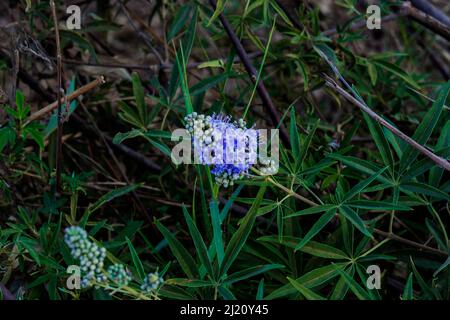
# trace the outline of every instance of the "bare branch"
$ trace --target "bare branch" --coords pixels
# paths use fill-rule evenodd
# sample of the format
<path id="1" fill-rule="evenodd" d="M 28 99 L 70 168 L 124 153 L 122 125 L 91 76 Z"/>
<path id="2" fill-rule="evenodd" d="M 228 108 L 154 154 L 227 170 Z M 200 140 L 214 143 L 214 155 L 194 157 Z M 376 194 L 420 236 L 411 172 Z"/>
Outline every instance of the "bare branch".
<path id="1" fill-rule="evenodd" d="M 350 94 L 343 88 L 336 83 L 336 81 L 327 75 L 324 75 L 326 82 L 327 86 L 328 86 L 345 97 L 348 101 L 352 103 L 366 113 L 372 118 L 379 123 L 385 127 L 397 136 L 429 158 L 439 166 L 449 171 L 450 171 L 450 162 L 438 156 L 429 150 L 425 147 L 421 145 L 398 129 L 385 120 L 364 103 L 354 97 Z"/>
<path id="2" fill-rule="evenodd" d="M 105 83 L 104 77 L 100 76 L 93 81 L 83 86 L 76 90 L 72 93 L 63 97 L 59 97 L 60 101 L 59 105 L 65 101 L 68 103 L 77 98 L 77 97 L 86 93 L 98 86 Z M 33 121 L 37 120 L 43 117 L 47 114 L 51 112 L 58 107 L 58 101 L 56 101 L 34 113 L 27 118 L 24 123 L 26 125 Z"/>

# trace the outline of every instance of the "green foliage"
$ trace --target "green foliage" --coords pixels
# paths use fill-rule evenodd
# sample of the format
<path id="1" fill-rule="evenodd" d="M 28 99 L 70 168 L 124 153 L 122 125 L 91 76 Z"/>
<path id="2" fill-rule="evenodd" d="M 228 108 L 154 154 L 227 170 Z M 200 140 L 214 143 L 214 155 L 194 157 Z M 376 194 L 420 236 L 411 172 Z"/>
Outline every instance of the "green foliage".
<path id="1" fill-rule="evenodd" d="M 30 122 L 28 117 L 53 101 L 44 94 L 56 90 L 37 58 L 21 53 L 21 74 L 17 91 L 2 100 L 0 108 L 0 281 L 18 299 L 204 299 L 399 300 L 446 300 L 450 299 L 449 173 L 324 84 L 324 74 L 341 77 L 349 83 L 348 92 L 366 102 L 372 110 L 420 144 L 444 159 L 450 158 L 450 135 L 449 100 L 450 82 L 438 73 L 427 49 L 417 45 L 417 40 L 441 46 L 429 31 L 402 18 L 391 22 L 395 31 L 383 31 L 382 40 L 369 31 L 349 28 L 353 22 L 366 18 L 354 1 L 339 1 L 328 6 L 345 20 L 332 21 L 317 8 L 301 5 L 288 15 L 274 0 L 242 1 L 222 0 L 214 10 L 205 2 L 165 2 L 148 11 L 148 21 L 129 15 L 141 32 L 129 34 L 129 28 L 114 21 L 116 10 L 100 5 L 81 30 L 60 30 L 65 63 L 64 70 L 66 93 L 71 95 L 92 77 L 106 73 L 108 82 L 63 106 L 62 189 L 56 189 L 56 111 Z M 281 143 L 279 171 L 271 176 L 261 176 L 256 170 L 229 189 L 218 187 L 208 166 L 174 164 L 170 161 L 173 129 L 184 127 L 183 118 L 194 111 L 203 114 L 221 114 L 245 118 L 250 128 L 285 128 L 291 141 Z M 66 287 L 67 267 L 78 263 L 63 238 L 65 228 L 78 225 L 88 232 L 89 239 L 107 250 L 107 263 L 121 264 L 132 273 L 133 283 L 123 287 L 106 285 L 73 290 Z M 46 48 L 52 48 L 54 36 L 47 2 L 25 2 L 22 9 L 32 36 L 38 38 Z M 218 15 L 225 17 L 251 57 L 255 75 L 249 76 Z M 272 123 L 257 83 L 263 83 L 281 119 L 279 123 Z M 381 290 L 367 288 L 367 266 L 381 266 Z M 158 290 L 148 292 L 142 288 L 151 275 L 165 279 Z M 23 71 L 40 80 L 24 86 Z M 9 75 L 10 59 L 1 58 L 0 65 Z M 394 12 L 390 3 L 382 4 L 384 14 Z M 114 36 L 125 29 L 126 40 Z M 35 89 L 42 81 L 49 91 Z M 69 56 L 80 60 L 71 65 Z M 129 3 L 127 11 L 138 10 Z"/>

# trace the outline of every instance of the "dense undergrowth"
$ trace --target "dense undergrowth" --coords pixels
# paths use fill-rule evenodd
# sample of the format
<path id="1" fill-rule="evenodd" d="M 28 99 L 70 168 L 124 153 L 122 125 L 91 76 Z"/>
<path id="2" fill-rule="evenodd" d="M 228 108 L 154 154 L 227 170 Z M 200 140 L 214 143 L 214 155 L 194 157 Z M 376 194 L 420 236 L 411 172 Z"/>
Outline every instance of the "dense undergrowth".
<path id="1" fill-rule="evenodd" d="M 55 31 L 48 1 L 11 1 L 2 4 L 2 38 L 0 66 L 2 71 L 0 118 L 0 290 L 7 299 L 428 299 L 449 299 L 449 199 L 450 181 L 446 170 L 356 106 L 363 103 L 396 128 L 442 159 L 449 158 L 450 126 L 448 103 L 449 41 L 397 12 L 401 1 L 381 1 L 382 16 L 398 15 L 381 23 L 381 30 L 368 30 L 360 21 L 364 22 L 367 3 L 354 1 L 219 1 L 215 11 L 208 1 L 81 1 L 82 30 L 67 30 L 64 1 L 57 2 L 62 55 L 62 80 L 65 94 L 71 94 L 103 75 L 104 80 L 69 102 L 63 100 L 61 154 L 59 158 L 56 110 L 33 119 L 37 111 L 56 100 L 58 64 L 56 60 Z M 175 165 L 171 160 L 171 131 L 186 126 L 185 116 L 192 113 L 244 118 L 247 128 L 280 128 L 280 170 L 264 175 L 256 167 L 237 177 L 233 185 L 216 183 L 216 172 L 206 165 Z M 368 266 L 379 266 L 381 282 L 379 290 L 367 288 Z M 69 287 L 67 267 L 81 265 L 81 289 Z M 245 60 L 235 45 L 223 18 L 248 54 Z M 57 193 L 57 161 L 61 168 L 61 190 Z M 356 103 L 344 97 L 335 84 L 357 99 Z M 257 72 L 252 77 L 244 64 L 251 63 Z M 265 89 L 255 87 L 255 80 L 264 83 Z M 350 84 L 337 85 L 339 78 Z"/>

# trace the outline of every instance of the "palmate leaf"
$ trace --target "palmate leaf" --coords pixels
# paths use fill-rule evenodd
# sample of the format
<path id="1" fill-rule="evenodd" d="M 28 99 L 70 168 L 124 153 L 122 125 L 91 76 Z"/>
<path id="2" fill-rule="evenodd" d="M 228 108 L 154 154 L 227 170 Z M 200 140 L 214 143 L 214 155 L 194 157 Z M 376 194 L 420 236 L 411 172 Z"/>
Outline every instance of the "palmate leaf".
<path id="1" fill-rule="evenodd" d="M 310 254 L 314 256 L 319 257 L 330 259 L 349 259 L 346 253 L 339 249 L 333 247 L 326 244 L 310 240 L 299 250 L 302 252 Z M 277 236 L 266 236 L 258 238 L 258 241 L 264 241 L 276 244 L 280 244 L 290 248 L 294 249 L 301 240 L 301 238 L 294 237 L 290 236 L 283 236 L 280 242 Z"/>
<path id="2" fill-rule="evenodd" d="M 440 91 L 436 100 L 433 104 L 431 108 L 426 114 L 412 137 L 416 142 L 422 145 L 426 144 L 434 129 L 438 121 L 441 114 L 449 92 L 450 88 L 450 80 L 447 83 L 443 85 Z M 419 151 L 410 145 L 408 144 L 403 152 L 400 162 L 400 170 L 403 171 L 414 162 L 418 155 L 419 155 Z"/>
<path id="3" fill-rule="evenodd" d="M 330 297 L 330 300 L 343 300 L 345 297 L 349 289 L 349 286 L 345 278 L 341 276 L 337 282 Z M 351 276 L 349 277 L 353 277 L 355 271 L 353 267 L 351 266 L 346 272 Z"/>
<path id="4" fill-rule="evenodd" d="M 196 265 L 195 261 L 185 247 L 177 240 L 173 234 L 158 221 L 157 220 L 156 225 L 158 229 L 163 235 L 169 245 L 172 252 L 177 259 L 182 269 L 185 273 L 190 279 L 195 279 L 198 274 L 198 269 Z"/>
<path id="5" fill-rule="evenodd" d="M 346 217 L 353 225 L 365 235 L 369 237 L 373 236 L 371 234 L 365 225 L 364 221 L 359 217 L 358 213 L 349 207 L 347 206 L 341 206 L 340 209 L 340 213 Z"/>
<path id="6" fill-rule="evenodd" d="M 379 171 L 383 169 L 377 165 L 371 162 L 354 157 L 350 156 L 344 156 L 337 153 L 332 153 L 334 154 L 327 155 L 331 158 L 341 161 L 346 165 L 357 170 L 370 175 L 374 175 Z M 381 174 L 377 175 L 375 180 L 377 180 L 383 183 L 394 185 L 394 182 Z"/>
<path id="7" fill-rule="evenodd" d="M 339 275 L 338 269 L 345 267 L 348 263 L 336 263 L 317 268 L 308 272 L 295 280 L 300 283 L 305 287 L 310 289 L 323 284 L 329 281 L 335 277 Z M 291 283 L 288 283 L 270 293 L 265 299 L 270 300 L 288 297 L 298 292 L 292 285 Z"/>
<path id="8" fill-rule="evenodd" d="M 346 202 L 348 200 L 352 198 L 356 195 L 362 192 L 367 186 L 381 175 L 386 169 L 387 168 L 382 168 L 370 177 L 367 179 L 363 180 L 357 184 L 350 190 L 345 194 L 342 200 L 342 202 Z"/>
<path id="9" fill-rule="evenodd" d="M 307 244 L 310 239 L 312 238 L 325 227 L 326 224 L 332 219 L 336 212 L 336 210 L 335 209 L 331 209 L 321 216 L 318 220 L 303 238 L 300 242 L 295 248 L 296 251 L 300 250 L 303 246 Z"/>
<path id="10" fill-rule="evenodd" d="M 358 299 L 363 300 L 370 300 L 370 296 L 348 273 L 339 268 L 337 270 L 340 275 L 342 276 L 352 292 L 355 294 Z"/>

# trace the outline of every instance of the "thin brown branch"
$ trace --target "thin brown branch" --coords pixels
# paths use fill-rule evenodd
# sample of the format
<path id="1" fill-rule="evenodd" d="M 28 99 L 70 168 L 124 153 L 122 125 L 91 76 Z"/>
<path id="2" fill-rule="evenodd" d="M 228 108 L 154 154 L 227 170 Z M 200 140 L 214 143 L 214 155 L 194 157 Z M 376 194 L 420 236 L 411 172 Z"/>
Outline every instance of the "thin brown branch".
<path id="1" fill-rule="evenodd" d="M 62 56 L 60 42 L 60 38 L 58 24 L 58 20 L 56 12 L 56 8 L 55 1 L 51 0 L 50 3 L 54 25 L 55 38 L 56 44 L 57 72 L 57 132 L 56 155 L 56 192 L 60 193 L 61 179 L 62 153 L 62 135 L 61 112 L 61 103 L 62 75 L 62 69 L 61 71 L 62 63 Z"/>
<path id="2" fill-rule="evenodd" d="M 434 17 L 412 6 L 410 2 L 406 2 L 402 4 L 402 9 L 406 10 L 408 16 L 414 20 L 418 22 L 430 30 L 439 35 L 443 37 L 450 42 L 450 26 L 445 24 Z"/>
<path id="3" fill-rule="evenodd" d="M 427 246 L 422 244 L 396 235 L 391 233 L 385 232 L 374 228 L 373 232 L 384 237 L 385 238 L 394 240 L 414 247 L 421 249 L 421 250 L 430 252 L 439 255 L 444 256 L 448 256 L 448 253 L 445 252 L 441 250 Z"/>
<path id="4" fill-rule="evenodd" d="M 76 90 L 72 93 L 64 97 L 60 97 L 60 101 L 59 105 L 65 102 L 69 103 L 73 100 L 82 95 L 90 91 L 101 84 L 105 83 L 104 76 L 100 76 L 93 81 L 83 86 Z M 37 120 L 43 117 L 47 114 L 51 112 L 58 107 L 58 101 L 56 101 L 34 113 L 27 118 L 24 123 L 26 125 L 33 121 Z"/>
<path id="5" fill-rule="evenodd" d="M 410 1 L 413 6 L 426 14 L 431 16 L 447 26 L 448 27 L 450 27 L 450 17 L 447 16 L 444 12 L 440 10 L 427 0 L 412 0 Z"/>
<path id="6" fill-rule="evenodd" d="M 373 119 L 389 130 L 394 134 L 420 152 L 429 158 L 439 166 L 446 170 L 450 171 L 450 162 L 443 158 L 438 156 L 429 150 L 425 147 L 421 145 L 398 129 L 385 120 L 364 103 L 360 101 L 347 92 L 345 89 L 340 86 L 329 76 L 325 75 L 326 84 L 331 88 L 344 97 L 350 102 L 359 108 L 366 113 Z"/>

